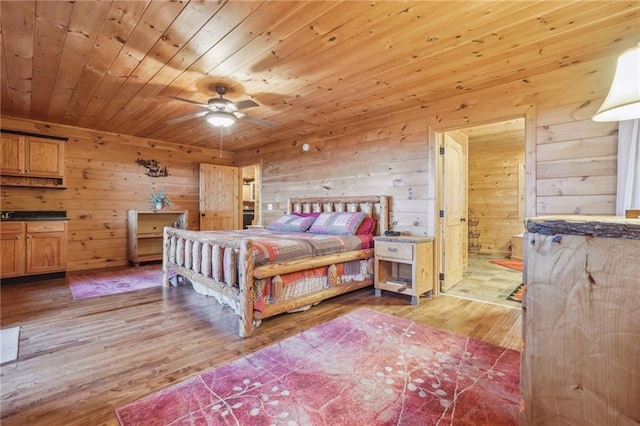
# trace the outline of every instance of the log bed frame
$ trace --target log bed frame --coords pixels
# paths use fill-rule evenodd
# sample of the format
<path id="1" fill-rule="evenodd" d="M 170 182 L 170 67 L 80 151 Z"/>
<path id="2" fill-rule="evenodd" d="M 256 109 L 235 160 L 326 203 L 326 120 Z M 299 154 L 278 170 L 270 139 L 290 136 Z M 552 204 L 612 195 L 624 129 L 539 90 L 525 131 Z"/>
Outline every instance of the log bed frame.
<path id="1" fill-rule="evenodd" d="M 254 267 L 252 239 L 239 239 L 169 227 L 165 227 L 163 246 L 163 286 L 167 287 L 171 286 L 170 273 L 172 272 L 207 288 L 233 302 L 239 317 L 239 334 L 242 338 L 251 336 L 254 328 L 254 324 L 266 318 L 302 307 L 314 304 L 326 299 L 371 285 L 373 278 L 336 285 L 329 277 L 329 288 L 276 303 L 267 304 L 262 312 L 254 312 L 253 299 L 253 289 L 254 279 L 262 279 L 318 267 L 374 257 L 374 248 L 269 264 Z M 354 212 L 361 211 L 376 219 L 378 223 L 377 235 L 383 235 L 389 224 L 388 197 L 384 196 L 294 198 L 288 199 L 287 213 L 298 212 L 307 213 L 314 212 L 349 211 Z M 221 281 L 214 279 L 211 273 L 211 249 L 215 246 L 232 248 L 238 252 L 237 261 L 237 274 L 238 286 L 231 286 Z"/>

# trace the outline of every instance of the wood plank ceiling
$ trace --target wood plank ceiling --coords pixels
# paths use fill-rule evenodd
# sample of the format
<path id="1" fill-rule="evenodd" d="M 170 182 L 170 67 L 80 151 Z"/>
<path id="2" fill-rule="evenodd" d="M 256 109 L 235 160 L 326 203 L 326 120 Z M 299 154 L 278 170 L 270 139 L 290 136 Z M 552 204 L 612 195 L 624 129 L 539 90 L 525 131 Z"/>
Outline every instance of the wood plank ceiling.
<path id="1" fill-rule="evenodd" d="M 47 121 L 197 146 L 209 146 L 221 136 L 201 117 L 170 125 L 166 120 L 204 110 L 199 106 L 171 99 L 173 95 L 202 102 L 216 96 L 214 88 L 218 83 L 229 87 L 228 100 L 252 99 L 260 105 L 245 111 L 253 117 L 278 123 L 271 129 L 240 119 L 223 138 L 225 150 L 239 151 L 278 141 L 291 141 L 332 126 L 378 117 L 394 110 L 423 108 L 427 115 L 429 103 L 465 93 L 587 61 L 610 57 L 614 67 L 616 55 L 640 41 L 640 2 L 636 1 L 463 1 L 457 2 L 335 1 L 5 1 L 1 2 L 1 111 L 3 115 Z"/>

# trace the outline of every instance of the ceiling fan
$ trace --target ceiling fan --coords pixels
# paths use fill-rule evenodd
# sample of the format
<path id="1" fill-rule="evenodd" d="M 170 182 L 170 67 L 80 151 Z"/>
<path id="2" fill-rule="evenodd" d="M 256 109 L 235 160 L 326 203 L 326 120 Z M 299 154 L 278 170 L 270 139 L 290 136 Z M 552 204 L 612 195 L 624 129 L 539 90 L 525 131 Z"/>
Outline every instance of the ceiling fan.
<path id="1" fill-rule="evenodd" d="M 202 117 L 210 124 L 216 127 L 228 127 L 235 123 L 237 119 L 244 119 L 260 126 L 271 128 L 275 126 L 275 123 L 265 120 L 250 116 L 240 110 L 260 106 L 257 103 L 249 99 L 237 102 L 233 102 L 223 97 L 229 90 L 223 86 L 216 86 L 215 89 L 220 98 L 210 98 L 207 103 L 203 103 L 175 96 L 171 96 L 172 99 L 197 105 L 204 107 L 206 110 L 171 119 L 166 122 L 168 124 L 174 124 L 195 118 Z"/>

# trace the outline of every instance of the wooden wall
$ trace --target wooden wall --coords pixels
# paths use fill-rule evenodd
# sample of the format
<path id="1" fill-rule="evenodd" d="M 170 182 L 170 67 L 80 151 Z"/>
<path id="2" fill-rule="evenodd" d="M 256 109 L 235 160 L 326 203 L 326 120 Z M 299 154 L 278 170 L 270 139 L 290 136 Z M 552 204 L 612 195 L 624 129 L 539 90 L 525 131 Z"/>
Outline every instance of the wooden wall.
<path id="1" fill-rule="evenodd" d="M 468 199 L 469 218 L 480 219 L 476 229 L 481 233 L 477 241 L 482 245 L 480 253 L 510 254 L 511 236 L 524 232 L 523 215 L 523 202 L 520 198 L 524 189 L 519 183 L 525 158 L 524 130 L 519 130 L 479 136 L 469 138 L 468 171 L 469 186 Z"/>
<path id="2" fill-rule="evenodd" d="M 617 172 L 617 140 L 618 126 L 617 122 L 599 123 L 590 120 L 601 104 L 591 99 L 558 105 L 538 112 L 537 149 L 537 210 L 540 215 L 561 214 L 615 215 Z"/>
<path id="3" fill-rule="evenodd" d="M 262 203 L 263 223 L 268 223 L 278 217 L 285 211 L 287 198 L 295 196 L 347 196 L 384 194 L 392 196 L 393 202 L 390 209 L 391 229 L 418 235 L 430 235 L 433 231 L 431 223 L 435 208 L 425 201 L 433 198 L 433 183 L 427 179 L 428 162 L 433 155 L 425 130 L 424 121 L 419 119 L 408 121 L 397 117 L 388 119 L 383 123 L 362 123 L 336 130 L 330 130 L 316 140 L 304 140 L 311 146 L 308 152 L 301 151 L 302 141 L 292 141 L 255 150 L 244 155 L 244 164 L 253 164 L 262 161 Z M 270 204 L 273 210 L 268 210 Z"/>
<path id="4" fill-rule="evenodd" d="M 65 136 L 69 138 L 66 147 L 66 161 L 67 189 L 48 189 L 13 187 L 1 187 L 2 210 L 66 210 L 70 220 L 68 224 L 68 271 L 127 265 L 126 211 L 130 209 L 148 209 L 147 195 L 153 186 L 157 189 L 166 184 L 169 198 L 175 205 L 172 209 L 189 211 L 189 229 L 198 229 L 198 199 L 199 177 L 198 164 L 202 162 L 230 165 L 234 162 L 233 153 L 224 152 L 221 159 L 217 149 L 204 149 L 168 144 L 161 141 L 144 139 L 72 127 L 6 117 L 2 117 L 2 129 L 23 131 L 46 135 Z M 147 176 L 144 168 L 135 163 L 137 158 L 153 159 L 168 168 L 169 176 L 154 178 Z"/>
<path id="5" fill-rule="evenodd" d="M 263 222 L 268 223 L 284 211 L 286 199 L 293 196 L 376 194 L 391 195 L 392 228 L 415 235 L 436 235 L 436 196 L 438 181 L 436 162 L 437 143 L 434 131 L 441 132 L 524 116 L 528 111 L 532 118 L 527 122 L 525 132 L 532 141 L 527 147 L 527 195 L 530 206 L 527 214 L 531 216 L 549 214 L 615 214 L 615 142 L 618 123 L 595 123 L 590 118 L 606 96 L 615 68 L 615 59 L 575 64 L 554 72 L 545 73 L 427 104 L 421 108 L 392 112 L 383 117 L 363 122 L 354 116 L 350 124 L 325 129 L 322 133 L 303 135 L 298 139 L 238 153 L 237 165 L 263 163 Z M 310 143 L 311 150 L 304 154 L 300 148 L 303 143 Z M 266 211 L 270 203 L 273 211 Z"/>
<path id="6" fill-rule="evenodd" d="M 435 133 L 524 116 L 527 111 L 534 111 L 528 132 L 534 140 L 527 157 L 534 162 L 528 165 L 532 214 L 615 214 L 615 143 L 618 123 L 595 123 L 590 118 L 605 97 L 614 72 L 615 60 L 602 60 L 568 66 L 559 71 L 536 75 L 406 110 L 399 109 L 381 117 L 363 121 L 354 116 L 345 124 L 326 129 L 321 133 L 304 134 L 297 140 L 285 141 L 236 154 L 236 166 L 262 164 L 262 205 L 263 223 L 268 223 L 284 212 L 287 198 L 293 196 L 356 195 L 386 194 L 391 196 L 392 229 L 415 235 L 435 235 L 437 204 L 437 138 Z M 155 141 L 82 129 L 3 117 L 1 125 L 6 128 L 69 137 L 67 158 L 68 186 L 67 190 L 2 188 L 2 209 L 66 209 L 70 217 L 69 268 L 73 270 L 126 264 L 125 212 L 129 208 L 146 208 L 146 195 L 153 184 L 168 184 L 169 194 L 178 208 L 190 210 L 190 228 L 197 229 L 197 164 L 206 159 L 218 164 L 234 164 L 233 155 L 228 153 L 220 160 L 216 150 L 198 149 Z M 168 166 L 170 178 L 148 178 L 134 161 L 138 157 L 155 159 Z M 302 143 L 309 143 L 312 149 L 305 153 L 301 150 Z"/>

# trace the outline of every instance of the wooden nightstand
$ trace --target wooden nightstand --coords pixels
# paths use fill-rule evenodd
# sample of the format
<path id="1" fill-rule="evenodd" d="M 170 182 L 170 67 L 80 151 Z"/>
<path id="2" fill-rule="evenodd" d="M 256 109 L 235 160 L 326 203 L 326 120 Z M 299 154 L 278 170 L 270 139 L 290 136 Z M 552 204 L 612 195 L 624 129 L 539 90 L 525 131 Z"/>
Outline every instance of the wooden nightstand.
<path id="1" fill-rule="evenodd" d="M 419 296 L 432 290 L 433 284 L 433 237 L 425 237 L 401 236 L 395 237 L 380 236 L 374 237 L 375 245 L 375 276 L 374 280 L 375 296 L 379 297 L 382 290 L 393 291 L 397 293 L 411 295 L 411 301 L 412 305 L 418 305 Z"/>

